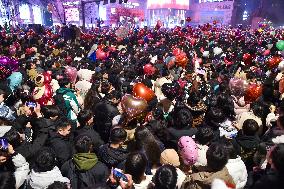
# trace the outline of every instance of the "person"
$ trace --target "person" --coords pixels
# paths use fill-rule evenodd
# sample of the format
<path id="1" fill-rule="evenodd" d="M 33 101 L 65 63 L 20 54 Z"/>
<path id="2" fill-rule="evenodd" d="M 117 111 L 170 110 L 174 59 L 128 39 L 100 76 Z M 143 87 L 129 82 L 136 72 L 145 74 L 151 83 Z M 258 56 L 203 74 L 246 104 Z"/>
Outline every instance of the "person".
<path id="1" fill-rule="evenodd" d="M 96 184 L 102 184 L 106 182 L 109 175 L 109 171 L 107 167 L 103 163 L 99 161 L 95 153 L 93 153 L 93 143 L 92 139 L 88 136 L 79 136 L 75 142 L 75 148 L 76 152 L 73 156 L 73 158 L 64 163 L 61 168 L 62 175 L 70 179 L 71 183 L 71 187 L 74 189 L 83 189 L 88 188 Z"/>
<path id="2" fill-rule="evenodd" d="M 226 167 L 226 165 L 228 161 L 227 153 L 221 144 L 216 143 L 212 143 L 214 144 L 211 144 L 206 154 L 207 162 L 207 167 L 203 170 L 199 172 L 189 175 L 185 180 L 182 187 L 184 189 L 197 189 L 210 188 L 211 185 L 214 179 L 218 178 L 225 181 L 226 183 L 235 184 L 233 180 Z"/>
<path id="3" fill-rule="evenodd" d="M 46 188 L 49 189 L 68 189 L 68 185 L 65 183 L 59 181 L 55 181 L 55 182 L 51 184 Z"/>
<path id="4" fill-rule="evenodd" d="M 71 129 L 71 125 L 70 121 L 66 118 L 63 117 L 58 120 L 57 121 L 55 127 L 55 132 L 53 131 L 50 132 L 50 137 L 48 143 L 50 146 L 54 151 L 56 155 L 56 157 L 58 161 L 58 166 L 61 167 L 67 160 L 71 159 L 73 153 L 71 144 L 72 140 L 70 136 Z"/>
<path id="5" fill-rule="evenodd" d="M 67 178 L 62 176 L 62 175 L 59 169 L 56 165 L 56 157 L 54 152 L 51 148 L 47 147 L 43 147 L 38 153 L 35 159 L 34 165 L 32 168 L 30 173 L 27 178 L 27 186 L 28 188 L 39 189 L 46 188 L 55 181 L 59 181 L 65 183 L 70 184 L 70 180 Z"/>
<path id="6" fill-rule="evenodd" d="M 101 146 L 99 149 L 98 154 L 98 158 L 105 164 L 106 164 L 109 169 L 111 169 L 113 167 L 118 167 L 118 169 L 125 160 L 128 154 L 128 150 L 125 147 L 127 146 L 123 146 L 126 139 L 127 135 L 126 131 L 122 128 L 118 128 L 120 127 L 116 128 L 113 128 L 111 131 L 110 136 L 109 143 L 106 144 Z"/>
<path id="7" fill-rule="evenodd" d="M 0 175 L 0 189 L 16 189 L 16 182 L 15 177 L 13 173 L 13 172 L 8 171 L 4 171 L 2 172 L 1 170 Z"/>
<path id="8" fill-rule="evenodd" d="M 153 178 L 153 185 L 150 187 L 148 188 L 157 189 L 176 189 L 177 181 L 177 176 L 178 178 L 177 172 L 175 167 L 171 165 L 162 165 L 157 171 Z"/>
<path id="9" fill-rule="evenodd" d="M 212 128 L 207 126 L 202 126 L 204 127 L 199 127 L 195 136 L 195 139 L 198 151 L 198 155 L 196 163 L 193 165 L 198 166 L 206 166 L 207 164 L 206 153 L 213 139 L 214 135 L 213 130 Z"/>
<path id="10" fill-rule="evenodd" d="M 75 132 L 75 136 L 87 135 L 88 136 L 92 139 L 93 143 L 93 147 L 96 153 L 97 152 L 98 152 L 99 147 L 104 144 L 99 134 L 94 130 L 93 125 L 94 119 L 92 111 L 88 110 L 83 110 L 81 111 L 80 111 L 77 118 L 80 125 L 76 130 Z"/>
<path id="11" fill-rule="evenodd" d="M 269 157 L 269 162 L 271 165 L 271 169 L 267 171 L 267 173 L 256 182 L 252 189 L 267 189 L 265 188 L 274 189 L 278 189 L 282 188 L 284 183 L 283 179 L 284 171 L 284 163 L 283 165 L 284 159 L 284 144 L 279 144 L 275 146 L 275 147 L 272 151 Z"/>
<path id="12" fill-rule="evenodd" d="M 66 115 L 68 119 L 73 120 L 73 121 L 77 119 L 77 114 L 79 113 L 80 109 L 78 101 L 75 94 L 74 90 L 71 89 L 71 85 L 70 80 L 66 77 L 68 76 L 61 76 L 64 78 L 59 79 L 58 82 L 60 87 L 56 92 L 57 95 L 62 95 L 64 100 L 64 104 L 60 104 L 59 100 L 57 100 L 55 99 L 56 104 L 60 107 L 63 112 L 66 112 Z"/>
<path id="13" fill-rule="evenodd" d="M 226 165 L 226 167 L 229 173 L 232 177 L 236 186 L 235 188 L 237 189 L 241 189 L 244 188 L 247 182 L 248 173 L 245 165 L 243 161 L 239 155 L 238 157 L 238 155 L 232 143 L 232 142 L 227 139 L 223 138 L 224 139 L 220 142 L 222 143 L 225 150 L 228 154 L 228 161 Z"/>
<path id="14" fill-rule="evenodd" d="M 0 89 L 0 118 L 4 118 L 10 121 L 14 121 L 16 119 L 14 115 L 14 113 L 6 104 L 5 106 L 6 92 L 4 90 Z"/>
<path id="15" fill-rule="evenodd" d="M 257 134 L 258 132 L 259 127 L 256 121 L 252 119 L 248 119 L 243 123 L 243 127 L 236 138 L 232 141 L 235 148 L 238 154 L 240 154 L 240 155 L 246 166 L 248 171 L 252 170 L 254 165 L 253 158 L 253 157 L 256 152 L 261 141 L 260 140 Z"/>

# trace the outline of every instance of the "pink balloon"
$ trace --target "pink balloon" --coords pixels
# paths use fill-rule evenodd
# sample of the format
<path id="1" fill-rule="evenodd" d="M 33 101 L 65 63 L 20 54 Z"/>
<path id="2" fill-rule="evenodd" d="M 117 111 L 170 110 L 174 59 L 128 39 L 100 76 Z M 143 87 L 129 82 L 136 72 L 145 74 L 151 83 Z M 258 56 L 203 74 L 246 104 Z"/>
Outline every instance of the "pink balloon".
<path id="1" fill-rule="evenodd" d="M 65 73 L 68 77 L 72 83 L 75 83 L 77 78 L 77 69 L 73 67 L 67 67 L 65 71 Z"/>
<path id="2" fill-rule="evenodd" d="M 102 51 L 104 50 L 98 49 L 96 52 L 96 59 L 101 60 L 103 60 L 107 58 L 107 56 L 106 52 Z"/>
<path id="3" fill-rule="evenodd" d="M 9 48 L 9 51 L 10 55 L 15 55 L 16 54 L 16 50 L 17 50 L 15 46 L 13 45 L 12 44 Z"/>
<path id="4" fill-rule="evenodd" d="M 176 56 L 177 56 L 183 51 L 181 49 L 177 48 L 176 47 L 173 51 L 173 55 Z"/>
<path id="5" fill-rule="evenodd" d="M 10 63 L 10 58 L 5 56 L 1 56 L 3 57 L 0 57 L 0 65 L 6 66 L 7 65 Z"/>
<path id="6" fill-rule="evenodd" d="M 264 56 L 268 56 L 270 54 L 270 50 L 268 49 L 264 51 L 263 54 Z"/>

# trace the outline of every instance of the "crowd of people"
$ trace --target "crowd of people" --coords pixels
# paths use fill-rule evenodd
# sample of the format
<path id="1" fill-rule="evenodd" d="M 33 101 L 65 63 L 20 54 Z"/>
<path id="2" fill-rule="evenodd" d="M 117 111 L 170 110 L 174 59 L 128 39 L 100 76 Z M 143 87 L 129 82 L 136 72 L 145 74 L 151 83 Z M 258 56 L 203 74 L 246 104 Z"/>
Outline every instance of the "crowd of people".
<path id="1" fill-rule="evenodd" d="M 96 29 L 82 32 L 74 27 L 71 33 L 67 32 L 67 27 L 35 31 L 31 29 L 18 28 L 2 29 L 0 39 L 0 189 L 24 188 L 43 189 L 113 189 L 231 189 L 281 189 L 284 184 L 284 105 L 283 97 L 284 85 L 282 53 L 284 49 L 284 30 L 260 27 L 260 29 L 219 27 L 213 24 L 206 24 L 198 27 L 154 28 L 130 28 L 123 26 L 117 29 Z"/>

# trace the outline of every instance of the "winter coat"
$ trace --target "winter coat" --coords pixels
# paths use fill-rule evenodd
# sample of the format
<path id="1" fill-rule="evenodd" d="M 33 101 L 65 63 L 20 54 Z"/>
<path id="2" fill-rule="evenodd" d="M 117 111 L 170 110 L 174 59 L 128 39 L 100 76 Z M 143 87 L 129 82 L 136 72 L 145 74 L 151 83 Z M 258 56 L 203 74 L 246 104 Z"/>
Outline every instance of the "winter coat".
<path id="1" fill-rule="evenodd" d="M 248 175 L 245 164 L 244 163 L 239 156 L 235 159 L 229 159 L 227 165 L 226 163 L 226 167 L 229 173 L 232 177 L 236 185 L 236 189 L 243 189 L 246 184 Z"/>
<path id="2" fill-rule="evenodd" d="M 67 111 L 67 118 L 69 118 L 71 120 L 76 120 L 77 118 L 77 114 L 79 113 L 80 109 L 80 108 L 76 95 L 75 95 L 73 90 L 68 88 L 59 88 L 56 92 L 56 94 L 63 94 L 63 96 L 65 103 L 64 105 Z"/>
<path id="3" fill-rule="evenodd" d="M 101 138 L 99 134 L 96 132 L 92 126 L 84 126 L 81 128 L 79 127 L 75 132 L 75 137 L 80 136 L 88 136 L 92 139 L 93 143 L 93 147 L 95 151 L 96 152 L 97 152 L 100 146 L 104 144 L 104 142 Z"/>
<path id="4" fill-rule="evenodd" d="M 95 112 L 94 116 L 95 116 L 94 126 L 95 124 L 94 128 L 100 135 L 102 139 L 105 143 L 107 143 L 109 139 L 109 136 L 110 130 L 112 126 L 112 120 L 115 116 L 119 115 L 119 112 L 117 108 L 110 102 L 106 100 L 104 100 L 100 102 L 95 106 Z"/>
<path id="5" fill-rule="evenodd" d="M 56 159 L 57 157 L 59 167 L 60 167 L 68 160 L 72 158 L 73 153 L 73 149 L 70 140 L 69 142 L 69 137 L 64 137 L 57 133 L 53 133 L 52 135 L 51 133 L 51 137 L 48 144 L 50 145 L 50 146 L 54 151 L 56 155 Z"/>
<path id="6" fill-rule="evenodd" d="M 283 175 L 279 175 L 276 171 L 272 170 L 270 170 L 266 173 L 267 174 L 263 176 L 257 181 L 252 189 L 283 189 L 284 183 Z"/>
<path id="7" fill-rule="evenodd" d="M 254 165 L 253 158 L 254 155 L 258 148 L 260 141 L 261 140 L 257 137 L 259 136 L 250 136 L 240 135 L 242 136 L 237 136 L 232 142 L 238 154 L 240 154 L 240 155 L 246 166 L 248 171 L 251 171 Z"/>
<path id="8" fill-rule="evenodd" d="M 115 148 L 110 147 L 110 144 L 107 144 L 103 145 L 99 148 L 98 157 L 100 161 L 107 165 L 107 166 L 110 170 L 112 167 L 116 167 L 125 160 L 128 154 L 128 150 L 125 149 L 121 147 L 119 148 L 113 149 Z"/>
<path id="9" fill-rule="evenodd" d="M 103 163 L 99 162 L 97 156 L 93 153 L 79 153 L 74 155 L 72 159 L 63 164 L 62 169 L 61 167 L 62 174 L 70 179 L 72 189 L 82 189 L 89 188 L 95 185 L 96 184 L 103 184 L 106 182 L 109 175 L 109 171 L 108 169 Z"/>
<path id="10" fill-rule="evenodd" d="M 182 189 L 210 189 L 212 184 L 213 180 L 217 178 L 223 180 L 228 183 L 233 184 L 234 184 L 233 178 L 231 176 L 228 171 L 226 167 L 224 167 L 221 171 L 213 172 L 205 172 L 207 171 L 195 173 L 187 176 L 183 184 Z"/>
<path id="11" fill-rule="evenodd" d="M 42 189 L 46 188 L 51 184 L 56 181 L 59 181 L 65 183 L 70 183 L 69 179 L 65 177 L 63 177 L 58 167 L 56 165 L 51 171 L 43 172 L 35 172 L 32 168 L 31 172 L 28 177 L 27 180 L 28 189 L 30 188 L 35 189 Z"/>
<path id="12" fill-rule="evenodd" d="M 16 153 L 12 158 L 12 161 L 15 167 L 15 171 L 14 174 L 16 182 L 16 188 L 19 188 L 25 181 L 30 171 L 29 166 L 29 164 L 24 157 L 20 154 Z"/>

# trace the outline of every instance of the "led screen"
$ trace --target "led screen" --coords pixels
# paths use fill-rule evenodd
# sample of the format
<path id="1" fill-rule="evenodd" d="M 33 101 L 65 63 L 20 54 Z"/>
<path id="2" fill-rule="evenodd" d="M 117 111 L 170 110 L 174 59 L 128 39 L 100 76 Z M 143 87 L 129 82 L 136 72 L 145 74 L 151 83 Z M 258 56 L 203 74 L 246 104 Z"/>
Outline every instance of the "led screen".
<path id="1" fill-rule="evenodd" d="M 65 8 L 65 13 L 67 23 L 68 22 L 75 22 L 79 21 L 79 9 L 77 8 L 67 8 L 66 10 Z"/>
<path id="2" fill-rule="evenodd" d="M 175 9 L 181 9 L 188 10 L 189 8 L 189 1 L 187 0 L 148 0 L 147 3 L 147 8 L 150 9 L 168 9 L 166 8 Z"/>

